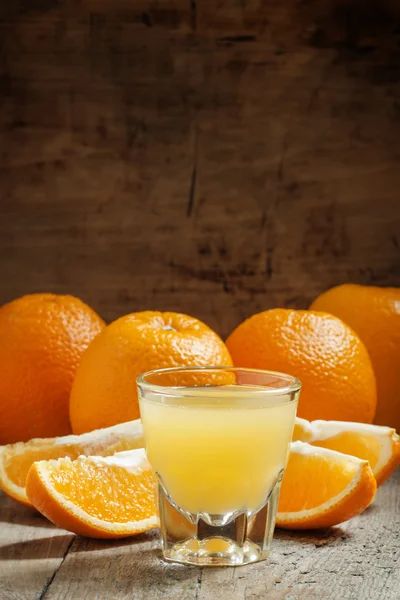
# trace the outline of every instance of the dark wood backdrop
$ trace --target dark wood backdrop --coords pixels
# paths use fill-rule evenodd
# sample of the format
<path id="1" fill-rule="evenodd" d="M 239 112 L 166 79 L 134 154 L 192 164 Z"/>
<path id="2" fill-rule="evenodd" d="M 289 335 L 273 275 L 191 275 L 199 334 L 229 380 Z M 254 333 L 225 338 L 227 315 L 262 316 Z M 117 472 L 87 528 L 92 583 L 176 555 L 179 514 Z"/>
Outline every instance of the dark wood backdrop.
<path id="1" fill-rule="evenodd" d="M 400 286 L 400 24 L 392 3 L 330 2 L 323 0 L 1 0 L 0 13 L 0 303 L 28 292 L 48 290 L 79 295 L 109 320 L 131 311 L 150 308 L 183 311 L 200 317 L 224 335 L 249 314 L 277 305 L 304 307 L 324 288 L 346 281 Z"/>

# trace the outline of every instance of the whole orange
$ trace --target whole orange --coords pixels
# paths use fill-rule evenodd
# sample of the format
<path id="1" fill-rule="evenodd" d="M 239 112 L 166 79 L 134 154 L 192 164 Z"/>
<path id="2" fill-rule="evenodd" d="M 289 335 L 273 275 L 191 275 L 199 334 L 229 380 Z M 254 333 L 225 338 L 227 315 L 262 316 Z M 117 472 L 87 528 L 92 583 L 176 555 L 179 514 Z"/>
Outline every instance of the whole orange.
<path id="1" fill-rule="evenodd" d="M 315 310 L 323 310 L 339 317 L 351 327 L 359 336 L 368 350 L 376 376 L 378 401 L 375 418 L 375 423 L 393 427 L 400 431 L 400 288 L 384 288 L 351 284 L 346 284 L 332 288 L 318 297 L 313 303 L 311 308 Z"/>
<path id="2" fill-rule="evenodd" d="M 70 418 L 73 431 L 78 434 L 98 428 L 106 427 L 140 417 L 136 384 L 136 378 L 143 372 L 154 369 L 178 366 L 231 366 L 232 362 L 228 350 L 219 336 L 199 320 L 180 313 L 144 311 L 124 316 L 107 326 L 88 348 L 75 377 L 70 399 Z"/>
<path id="3" fill-rule="evenodd" d="M 257 314 L 243 322 L 230 336 L 226 342 L 235 366 L 266 369 L 281 371 L 298 377 L 302 383 L 298 412 L 298 416 L 311 420 L 317 419 L 371 422 L 374 416 L 376 404 L 376 387 L 374 373 L 366 348 L 356 334 L 344 323 L 336 317 L 323 313 L 300 310 L 274 309 Z"/>
<path id="4" fill-rule="evenodd" d="M 83 353 L 91 341 L 104 328 L 104 321 L 89 307 L 76 297 L 50 294 L 32 294 L 17 299 L 0 308 L 0 445 L 21 441 L 26 441 L 34 437 L 52 437 L 65 435 L 71 432 L 69 421 L 69 396 L 76 370 Z"/>

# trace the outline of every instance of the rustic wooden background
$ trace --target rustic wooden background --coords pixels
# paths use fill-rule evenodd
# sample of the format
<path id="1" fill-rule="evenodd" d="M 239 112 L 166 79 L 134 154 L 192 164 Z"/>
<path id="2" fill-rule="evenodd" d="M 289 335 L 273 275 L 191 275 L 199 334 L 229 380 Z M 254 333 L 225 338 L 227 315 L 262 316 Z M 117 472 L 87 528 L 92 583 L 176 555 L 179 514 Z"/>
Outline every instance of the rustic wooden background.
<path id="1" fill-rule="evenodd" d="M 299 0 L 1 0 L 0 13 L 0 303 L 28 292 L 48 290 L 78 294 L 109 320 L 133 310 L 152 308 L 184 311 L 200 317 L 224 335 L 249 314 L 278 305 L 305 307 L 315 295 L 331 285 L 346 281 L 400 286 L 400 24 L 394 0 L 382 2 Z"/>

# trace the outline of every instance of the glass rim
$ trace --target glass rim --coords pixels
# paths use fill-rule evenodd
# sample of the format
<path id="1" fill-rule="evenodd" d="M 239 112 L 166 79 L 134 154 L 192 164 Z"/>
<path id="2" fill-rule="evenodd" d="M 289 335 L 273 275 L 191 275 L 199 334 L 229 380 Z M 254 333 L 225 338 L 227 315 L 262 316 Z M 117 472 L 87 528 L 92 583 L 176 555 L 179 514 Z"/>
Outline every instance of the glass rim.
<path id="1" fill-rule="evenodd" d="M 189 386 L 160 385 L 147 382 L 146 378 L 153 375 L 182 372 L 199 371 L 205 372 L 210 371 L 225 371 L 250 373 L 268 375 L 274 376 L 283 380 L 290 382 L 287 386 L 272 388 L 274 387 L 261 387 L 258 389 L 252 389 L 249 393 L 253 394 L 281 396 L 298 392 L 302 386 L 301 381 L 295 376 L 279 371 L 229 366 L 180 366 L 176 367 L 169 367 L 147 371 L 139 375 L 136 379 L 136 383 L 141 390 L 150 391 L 164 395 L 175 396 L 185 396 L 185 389 Z M 209 386 L 198 386 L 199 390 Z M 214 386 L 218 388 L 224 386 Z"/>

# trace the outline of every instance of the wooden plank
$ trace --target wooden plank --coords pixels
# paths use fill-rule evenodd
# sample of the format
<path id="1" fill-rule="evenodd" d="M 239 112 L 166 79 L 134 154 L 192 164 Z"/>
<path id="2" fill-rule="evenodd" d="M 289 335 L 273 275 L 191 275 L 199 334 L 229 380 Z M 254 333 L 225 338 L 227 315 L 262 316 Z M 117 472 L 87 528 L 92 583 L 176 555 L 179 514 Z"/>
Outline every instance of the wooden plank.
<path id="1" fill-rule="evenodd" d="M 175 598 L 195 599 L 198 589 L 199 569 L 164 563 L 160 558 L 158 537 L 153 532 L 133 540 L 110 542 L 101 542 L 77 538 L 66 559 L 64 568 L 58 571 L 46 595 L 46 600 L 62 600 L 66 598 L 79 598 L 79 600 L 93 600 L 98 598 L 102 600 L 154 599 Z"/>
<path id="2" fill-rule="evenodd" d="M 1 527 L 0 597 L 12 600 L 39 598 L 45 600 L 61 600 L 72 598 L 82 600 L 175 600 L 180 599 L 213 600 L 219 597 L 231 600 L 255 600 L 267 597 L 274 600 L 397 600 L 400 587 L 400 571 L 397 566 L 400 556 L 400 471 L 379 490 L 373 505 L 359 517 L 333 530 L 317 532 L 276 532 L 272 554 L 269 560 L 255 565 L 233 569 L 201 569 L 165 563 L 161 560 L 157 533 L 151 533 L 123 541 L 96 541 L 69 535 L 45 525 L 43 520 L 28 513 L 25 508 L 10 508 L 10 501 L 1 496 L 1 514 L 4 521 Z"/>
<path id="3" fill-rule="evenodd" d="M 188 29 L 192 21 L 192 14 L 193 9 L 189 0 L 171 0 L 167 3 L 162 0 L 136 0 L 133 2 L 130 0 L 82 0 L 81 5 L 86 10 L 94 17 L 98 15 L 116 15 L 122 19 L 135 20 L 146 27 L 165 27 L 169 29 Z"/>
<path id="4" fill-rule="evenodd" d="M 58 529 L 35 511 L 16 503 L 0 491 L 0 600 L 40 600 L 44 595 L 53 578 L 55 573 L 62 563 L 71 546 L 75 536 L 64 531 Z"/>

